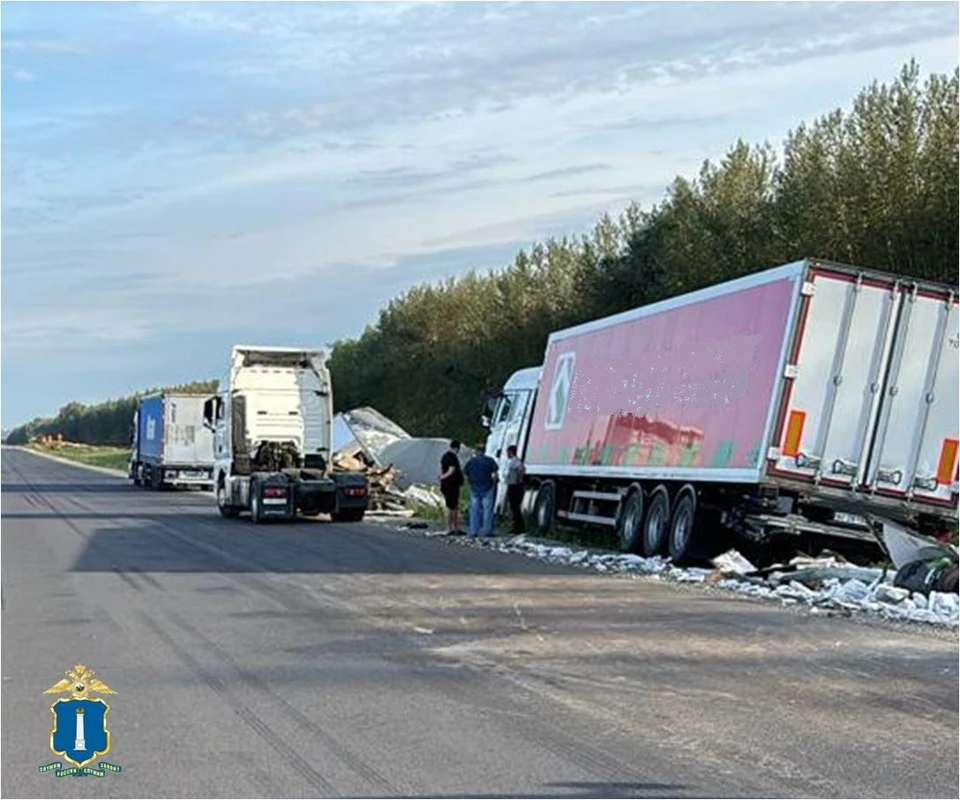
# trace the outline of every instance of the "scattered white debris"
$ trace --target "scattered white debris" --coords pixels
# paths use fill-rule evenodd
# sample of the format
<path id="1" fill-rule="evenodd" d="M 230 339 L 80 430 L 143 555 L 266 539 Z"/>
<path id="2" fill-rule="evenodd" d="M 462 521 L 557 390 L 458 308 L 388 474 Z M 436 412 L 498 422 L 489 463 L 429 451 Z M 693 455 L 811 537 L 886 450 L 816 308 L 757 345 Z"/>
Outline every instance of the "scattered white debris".
<path id="1" fill-rule="evenodd" d="M 756 567 L 737 551 L 732 549 L 711 560 L 711 562 L 722 574 L 735 574 L 742 575 L 756 572 Z"/>
<path id="2" fill-rule="evenodd" d="M 822 559 L 794 559 L 790 569 L 774 572 L 764 578 L 749 575 L 757 570 L 735 550 L 723 555 L 716 570 L 676 567 L 666 558 L 659 556 L 647 558 L 632 554 L 598 553 L 529 541 L 525 535 L 490 541 L 490 546 L 500 551 L 520 554 L 546 562 L 572 565 L 602 573 L 639 574 L 679 583 L 707 583 L 717 588 L 747 596 L 776 600 L 785 605 L 802 605 L 817 613 L 829 609 L 872 614 L 891 620 L 919 622 L 956 628 L 960 626 L 960 600 L 956 594 L 931 593 L 929 597 L 892 586 L 895 571 L 854 567 L 834 558 Z"/>

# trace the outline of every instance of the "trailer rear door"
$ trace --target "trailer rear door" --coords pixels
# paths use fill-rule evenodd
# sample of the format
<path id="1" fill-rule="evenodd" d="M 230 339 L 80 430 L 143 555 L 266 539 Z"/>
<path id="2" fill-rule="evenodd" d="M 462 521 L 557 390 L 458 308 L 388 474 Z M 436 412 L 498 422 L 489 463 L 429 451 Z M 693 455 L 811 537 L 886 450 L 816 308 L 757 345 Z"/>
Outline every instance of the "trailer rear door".
<path id="1" fill-rule="evenodd" d="M 838 487 L 908 496 L 920 501 L 948 502 L 956 489 L 958 407 L 957 304 L 951 296 L 917 292 L 912 285 L 813 265 L 808 272 L 805 301 L 788 375 L 793 378 L 787 391 L 772 474 Z"/>
<path id="2" fill-rule="evenodd" d="M 867 484 L 880 493 L 954 505 L 957 491 L 958 434 L 958 386 L 960 382 L 960 361 L 957 356 L 960 345 L 960 317 L 956 297 L 906 290 L 902 294 L 900 318 L 875 442 L 868 463 Z"/>
<path id="3" fill-rule="evenodd" d="M 201 396 L 167 395 L 164 409 L 166 438 L 165 443 L 165 463 L 170 464 L 209 466 L 213 464 L 213 450 L 212 433 L 202 425 L 203 404 L 206 398 Z"/>

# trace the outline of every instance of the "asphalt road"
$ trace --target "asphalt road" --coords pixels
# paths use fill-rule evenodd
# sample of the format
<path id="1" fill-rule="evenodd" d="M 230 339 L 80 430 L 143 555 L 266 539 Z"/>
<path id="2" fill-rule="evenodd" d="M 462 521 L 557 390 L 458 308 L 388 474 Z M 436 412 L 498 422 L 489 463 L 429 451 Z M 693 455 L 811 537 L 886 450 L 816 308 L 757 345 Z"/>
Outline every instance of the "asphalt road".
<path id="1" fill-rule="evenodd" d="M 4 797 L 323 797 L 335 796 L 530 797 L 958 797 L 958 639 L 800 614 L 779 607 L 646 581 L 591 574 L 373 525 L 335 525 L 322 521 L 261 527 L 219 517 L 208 495 L 139 491 L 120 479 L 4 448 L 2 460 L 2 789 Z M 106 760 L 122 766 L 122 773 L 80 779 L 37 773 L 38 766 L 55 760 L 48 748 L 52 697 L 42 693 L 76 663 L 86 664 L 117 694 L 109 697 L 113 747 Z"/>

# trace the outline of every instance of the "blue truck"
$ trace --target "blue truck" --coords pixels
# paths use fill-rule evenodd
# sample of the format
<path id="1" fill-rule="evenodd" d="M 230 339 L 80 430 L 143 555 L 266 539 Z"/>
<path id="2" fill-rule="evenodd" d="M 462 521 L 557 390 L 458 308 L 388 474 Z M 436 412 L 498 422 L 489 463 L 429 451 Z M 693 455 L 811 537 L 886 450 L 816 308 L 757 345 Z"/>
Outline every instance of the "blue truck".
<path id="1" fill-rule="evenodd" d="M 171 487 L 197 487 L 212 489 L 214 460 L 213 435 L 203 424 L 203 407 L 206 396 L 181 393 L 163 392 L 140 398 L 134 414 L 129 476 L 135 485 L 156 489 Z"/>

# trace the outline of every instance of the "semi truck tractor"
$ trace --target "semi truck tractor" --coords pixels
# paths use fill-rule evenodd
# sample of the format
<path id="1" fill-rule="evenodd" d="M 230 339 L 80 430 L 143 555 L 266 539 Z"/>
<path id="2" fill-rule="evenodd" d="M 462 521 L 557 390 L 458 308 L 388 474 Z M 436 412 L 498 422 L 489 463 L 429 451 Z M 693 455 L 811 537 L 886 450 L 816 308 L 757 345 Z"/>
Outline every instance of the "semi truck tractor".
<path id="1" fill-rule="evenodd" d="M 808 258 L 550 334 L 542 365 L 515 372 L 487 407 L 487 454 L 503 459 L 508 444 L 516 444 L 527 465 L 524 506 L 540 532 L 558 523 L 603 526 L 616 532 L 622 549 L 646 555 L 667 554 L 679 562 L 700 557 L 734 535 L 759 546 L 859 539 L 870 542 L 885 518 L 930 535 L 956 526 L 958 495 L 958 301 L 956 288 Z"/>
<path id="2" fill-rule="evenodd" d="M 135 485 L 158 489 L 166 487 L 191 487 L 212 488 L 213 452 L 213 435 L 203 426 L 203 408 L 206 396 L 167 392 L 162 392 L 139 398 L 134 414 L 129 475 Z"/>
<path id="3" fill-rule="evenodd" d="M 224 517 L 235 517 L 246 511 L 255 525 L 271 520 L 294 520 L 297 516 L 314 517 L 325 512 L 338 522 L 361 522 L 369 504 L 369 484 L 364 474 L 332 471 L 331 428 L 333 417 L 332 383 L 323 350 L 237 345 L 232 350 L 229 375 L 218 394 L 204 404 L 204 423 L 214 436 L 214 482 L 217 507 Z"/>

